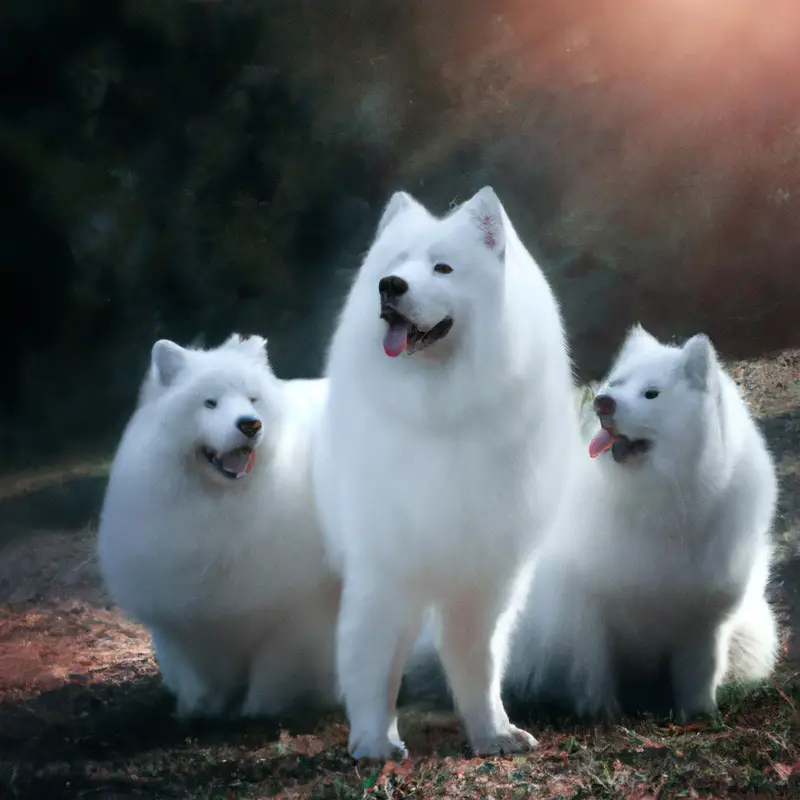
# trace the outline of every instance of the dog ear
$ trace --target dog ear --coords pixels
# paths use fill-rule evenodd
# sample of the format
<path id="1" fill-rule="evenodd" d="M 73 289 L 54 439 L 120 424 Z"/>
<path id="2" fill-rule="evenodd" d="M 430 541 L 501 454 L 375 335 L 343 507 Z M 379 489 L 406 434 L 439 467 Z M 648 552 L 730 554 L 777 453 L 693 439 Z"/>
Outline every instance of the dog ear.
<path id="1" fill-rule="evenodd" d="M 463 204 L 462 208 L 467 211 L 480 232 L 484 245 L 502 259 L 505 253 L 506 237 L 504 226 L 504 214 L 501 202 L 491 186 L 484 186 L 470 199 Z"/>
<path id="2" fill-rule="evenodd" d="M 628 330 L 621 346 L 613 362 L 618 363 L 638 347 L 645 345 L 656 345 L 660 346 L 660 342 L 651 334 L 642 327 L 640 323 L 634 323 Z"/>
<path id="3" fill-rule="evenodd" d="M 244 337 L 240 337 L 242 345 L 246 347 L 253 355 L 256 360 L 260 362 L 265 366 L 269 367 L 268 346 L 268 342 L 266 338 L 258 335 L 245 335 Z"/>
<path id="4" fill-rule="evenodd" d="M 222 347 L 229 348 L 233 348 L 252 356 L 258 362 L 269 367 L 267 339 L 261 336 L 253 334 L 247 334 L 233 333 L 225 342 Z"/>
<path id="5" fill-rule="evenodd" d="M 172 386 L 185 366 L 187 355 L 187 350 L 170 340 L 163 339 L 158 341 L 152 346 L 151 357 L 151 372 L 157 383 L 164 387 Z"/>
<path id="6" fill-rule="evenodd" d="M 683 374 L 691 388 L 701 391 L 707 391 L 713 376 L 713 370 L 717 362 L 715 350 L 707 334 L 700 333 L 689 339 L 682 348 L 682 362 Z"/>
<path id="7" fill-rule="evenodd" d="M 411 195 L 404 191 L 395 191 L 385 206 L 377 227 L 375 239 L 377 239 L 388 226 L 391 221 L 414 206 L 420 205 Z"/>
<path id="8" fill-rule="evenodd" d="M 660 344 L 656 338 L 645 329 L 639 322 L 632 324 L 628 330 L 626 336 L 626 342 L 634 342 L 641 343 L 646 341 L 652 344 Z"/>

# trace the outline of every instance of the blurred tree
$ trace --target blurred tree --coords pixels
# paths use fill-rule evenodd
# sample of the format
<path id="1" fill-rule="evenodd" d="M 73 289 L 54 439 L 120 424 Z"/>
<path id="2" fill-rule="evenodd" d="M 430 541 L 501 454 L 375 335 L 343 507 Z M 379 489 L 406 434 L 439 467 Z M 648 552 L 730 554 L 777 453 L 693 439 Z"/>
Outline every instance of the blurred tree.
<path id="1" fill-rule="evenodd" d="M 276 370 L 286 377 L 317 374 L 340 297 L 392 189 L 406 188 L 440 213 L 487 182 L 495 185 L 521 235 L 542 262 L 561 298 L 580 374 L 588 379 L 602 373 L 626 326 L 638 318 L 661 337 L 707 330 L 726 355 L 749 355 L 798 343 L 800 147 L 800 84 L 785 78 L 800 66 L 800 11 L 795 3 L 775 2 L 766 15 L 746 0 L 664 4 L 656 0 L 587 2 L 445 0 L 346 0 L 333 6 L 311 1 L 228 0 L 217 2 L 5 0 L 0 28 L 0 260 L 5 281 L 0 315 L 6 361 L 0 398 L 0 442 L 7 470 L 70 450 L 92 450 L 112 444 L 132 406 L 153 339 L 164 336 L 187 342 L 202 332 L 211 345 L 235 329 L 267 334 Z"/>

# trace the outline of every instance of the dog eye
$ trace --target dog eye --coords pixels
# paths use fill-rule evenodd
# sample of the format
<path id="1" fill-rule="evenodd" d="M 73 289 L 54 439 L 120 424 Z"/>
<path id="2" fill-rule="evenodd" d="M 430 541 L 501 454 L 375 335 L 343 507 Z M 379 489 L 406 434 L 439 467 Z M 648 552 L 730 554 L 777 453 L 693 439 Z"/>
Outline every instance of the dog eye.
<path id="1" fill-rule="evenodd" d="M 644 393 L 644 397 L 647 399 L 654 399 L 658 397 L 660 392 L 654 388 L 649 388 Z"/>
<path id="2" fill-rule="evenodd" d="M 206 399 L 204 403 L 205 407 L 209 409 L 213 409 L 217 407 L 218 403 L 215 399 Z"/>
<path id="3" fill-rule="evenodd" d="M 258 402 L 259 398 L 255 397 L 250 397 L 249 400 L 252 403 L 250 404 L 254 404 Z"/>
<path id="4" fill-rule="evenodd" d="M 452 267 L 446 264 L 442 263 L 437 263 L 434 267 L 434 272 L 441 274 L 449 274 L 453 272 Z"/>

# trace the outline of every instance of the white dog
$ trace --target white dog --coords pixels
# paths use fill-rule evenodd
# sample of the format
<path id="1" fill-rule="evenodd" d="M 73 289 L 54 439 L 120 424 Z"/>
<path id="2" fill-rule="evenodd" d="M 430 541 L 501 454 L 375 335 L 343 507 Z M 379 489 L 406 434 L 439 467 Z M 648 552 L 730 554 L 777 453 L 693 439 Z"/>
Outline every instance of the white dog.
<path id="1" fill-rule="evenodd" d="M 506 687 L 517 700 L 563 695 L 579 713 L 618 712 L 621 676 L 647 681 L 665 667 L 671 683 L 673 705 L 680 720 L 716 711 L 716 690 L 725 673 L 749 681 L 769 676 L 778 654 L 778 629 L 765 595 L 771 556 L 770 532 L 777 496 L 776 472 L 763 438 L 732 379 L 721 368 L 710 340 L 700 333 L 681 347 L 663 345 L 638 326 L 630 333 L 610 373 L 593 402 L 600 427 L 573 485 L 554 529 L 539 552 L 527 605 L 515 636 Z"/>
<path id="2" fill-rule="evenodd" d="M 478 753 L 514 752 L 535 746 L 535 738 L 510 724 L 500 694 L 515 584 L 541 530 L 549 523 L 579 438 L 570 365 L 557 303 L 544 276 L 519 239 L 494 191 L 487 187 L 445 217 L 437 218 L 406 193 L 396 192 L 385 209 L 374 242 L 352 286 L 330 348 L 328 364 L 329 392 L 313 464 L 320 517 L 343 569 L 344 587 L 338 638 L 338 668 L 350 722 L 350 748 L 355 756 L 385 759 L 405 749 L 397 730 L 396 701 L 401 675 L 427 607 L 436 608 L 442 660 L 472 747 Z"/>
<path id="3" fill-rule="evenodd" d="M 278 714 L 305 697 L 328 704 L 338 699 L 333 650 L 341 584 L 329 570 L 314 505 L 310 476 L 310 440 L 325 397 L 325 381 L 279 381 L 269 369 L 264 338 L 234 336 L 214 350 L 186 349 L 164 339 L 153 346 L 151 367 L 140 394 L 140 404 L 126 428 L 113 463 L 101 518 L 98 548 L 103 575 L 113 598 L 122 608 L 151 629 L 157 657 L 166 685 L 176 694 L 178 715 Z"/>

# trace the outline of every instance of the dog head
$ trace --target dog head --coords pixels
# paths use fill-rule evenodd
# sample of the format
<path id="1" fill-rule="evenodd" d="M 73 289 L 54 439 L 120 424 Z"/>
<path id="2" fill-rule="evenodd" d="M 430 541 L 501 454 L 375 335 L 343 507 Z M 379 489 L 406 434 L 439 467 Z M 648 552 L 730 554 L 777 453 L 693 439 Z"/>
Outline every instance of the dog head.
<path id="1" fill-rule="evenodd" d="M 709 403 L 717 393 L 719 364 L 712 344 L 706 334 L 697 334 L 680 347 L 662 344 L 639 326 L 635 326 L 629 333 L 606 380 L 601 385 L 592 403 L 601 428 L 590 444 L 590 454 L 629 468 L 655 462 L 668 469 L 683 457 L 694 453 L 704 440 L 704 428 L 717 422 L 708 416 L 713 413 L 714 403 Z"/>
<path id="2" fill-rule="evenodd" d="M 503 292 L 505 248 L 505 215 L 499 200 L 491 187 L 484 187 L 477 194 L 443 218 L 436 218 L 406 192 L 396 192 L 387 205 L 379 224 L 375 241 L 365 262 L 364 271 L 373 293 L 376 317 L 382 320 L 381 340 L 386 356 L 446 358 L 455 348 L 481 335 L 481 326 L 491 325 Z"/>
<path id="3" fill-rule="evenodd" d="M 152 387 L 150 403 L 158 403 L 165 429 L 163 435 L 174 437 L 176 447 L 188 456 L 190 464 L 210 480 L 225 485 L 246 479 L 257 464 L 256 452 L 264 442 L 274 405 L 270 395 L 275 379 L 270 370 L 266 352 L 266 340 L 260 337 L 244 337 L 234 333 L 222 346 L 212 350 L 187 349 L 169 340 L 159 340 L 152 346 L 150 371 L 148 377 Z"/>

